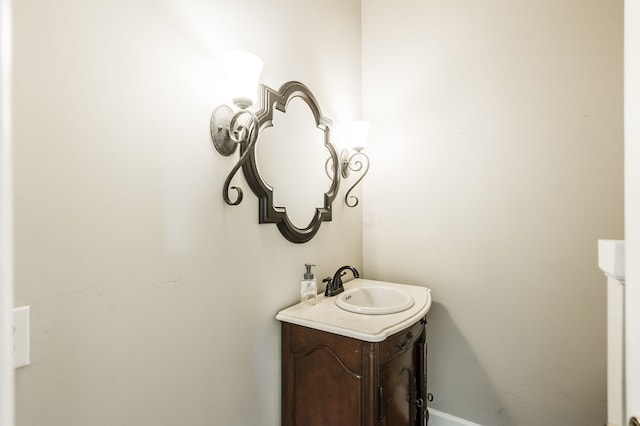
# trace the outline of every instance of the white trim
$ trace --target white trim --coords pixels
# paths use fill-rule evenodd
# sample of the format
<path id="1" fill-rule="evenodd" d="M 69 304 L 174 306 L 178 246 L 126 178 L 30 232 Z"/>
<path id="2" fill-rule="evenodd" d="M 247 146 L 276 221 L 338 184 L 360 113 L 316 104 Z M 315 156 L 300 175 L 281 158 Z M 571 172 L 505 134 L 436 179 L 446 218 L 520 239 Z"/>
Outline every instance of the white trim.
<path id="1" fill-rule="evenodd" d="M 482 426 L 482 425 L 445 413 L 435 409 L 429 408 L 429 426 Z"/>
<path id="2" fill-rule="evenodd" d="M 12 344 L 13 304 L 13 257 L 12 186 L 11 113 L 10 109 L 11 101 L 11 0 L 0 0 L 0 426 L 13 426 L 15 421 L 14 404 L 14 373 Z"/>
<path id="3" fill-rule="evenodd" d="M 624 283 L 625 279 L 625 240 L 606 240 L 600 239 L 598 242 L 598 266 L 605 274 L 607 276 Z"/>

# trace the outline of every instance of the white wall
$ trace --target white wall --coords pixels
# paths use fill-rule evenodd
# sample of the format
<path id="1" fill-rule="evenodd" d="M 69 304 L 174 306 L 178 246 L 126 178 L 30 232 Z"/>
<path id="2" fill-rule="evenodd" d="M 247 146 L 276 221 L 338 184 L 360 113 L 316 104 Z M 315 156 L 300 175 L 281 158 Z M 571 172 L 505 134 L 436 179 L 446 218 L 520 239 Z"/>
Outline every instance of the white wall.
<path id="1" fill-rule="evenodd" d="M 430 286 L 435 302 L 429 316 L 429 390 L 435 395 L 434 408 L 485 425 L 597 425 L 606 421 L 605 320 L 605 280 L 597 268 L 596 242 L 600 238 L 623 238 L 622 47 L 622 1 L 458 1 L 363 0 L 363 114 L 371 123 L 371 175 L 365 180 L 363 245 L 367 277 Z"/>
<path id="2" fill-rule="evenodd" d="M 142 425 L 160 424 L 279 425 L 280 414 L 280 328 L 274 317 L 278 310 L 296 302 L 304 262 L 316 262 L 318 279 L 334 272 L 343 263 L 362 268 L 361 209 L 347 209 L 338 197 L 332 223 L 324 223 L 315 239 L 301 246 L 286 241 L 273 225 L 257 224 L 257 201 L 241 177 L 234 181 L 245 189 L 245 202 L 234 208 L 222 203 L 221 187 L 235 159 L 218 156 L 209 138 L 209 117 L 213 108 L 225 100 L 221 55 L 232 48 L 253 51 L 266 62 L 262 82 L 276 89 L 287 80 L 301 80 L 313 90 L 327 117 L 343 122 L 360 117 L 360 3 L 354 0 L 304 1 L 150 0 L 64 1 L 22 0 L 14 5 L 15 49 L 14 111 L 15 121 L 16 305 L 31 304 L 31 366 L 17 371 L 17 420 L 19 425 Z"/>

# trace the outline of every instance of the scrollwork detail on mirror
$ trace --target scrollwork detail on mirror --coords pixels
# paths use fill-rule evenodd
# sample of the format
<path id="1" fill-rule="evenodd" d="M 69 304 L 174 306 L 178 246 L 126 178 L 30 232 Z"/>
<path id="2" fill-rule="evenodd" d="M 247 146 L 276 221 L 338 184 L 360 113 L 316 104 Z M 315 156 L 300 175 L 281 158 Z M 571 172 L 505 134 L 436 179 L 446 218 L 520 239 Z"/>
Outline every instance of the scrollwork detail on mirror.
<path id="1" fill-rule="evenodd" d="M 322 222 L 333 220 L 331 207 L 339 189 L 340 179 L 339 161 L 337 153 L 330 140 L 331 121 L 323 115 L 316 99 L 308 87 L 298 81 L 291 81 L 282 85 L 278 91 L 261 84 L 257 112 L 247 114 L 246 110 L 238 112 L 231 120 L 226 110 L 223 114 L 214 110 L 211 122 L 212 139 L 226 139 L 216 147 L 222 155 L 230 155 L 234 150 L 223 144 L 237 144 L 240 148 L 240 158 L 226 179 L 223 189 L 223 198 L 228 205 L 238 205 L 242 200 L 242 189 L 236 186 L 231 186 L 231 179 L 241 167 L 247 183 L 258 199 L 259 203 L 259 223 L 274 223 L 286 239 L 294 243 L 304 243 L 310 241 L 317 233 Z M 323 206 L 316 207 L 308 226 L 298 226 L 291 219 L 285 206 L 279 206 L 274 204 L 274 189 L 261 173 L 257 159 L 256 149 L 260 141 L 260 132 L 274 125 L 274 114 L 276 110 L 286 113 L 287 107 L 293 99 L 300 99 L 308 106 L 313 116 L 316 128 L 323 133 L 324 147 L 328 150 L 330 158 L 326 162 L 331 165 L 327 171 L 330 178 L 329 189 L 323 194 Z M 222 138 L 219 134 L 225 126 L 228 130 L 229 135 Z M 236 118 L 240 115 L 248 115 L 243 124 Z M 229 189 L 236 190 L 236 197 L 232 200 L 229 194 Z M 286 167 L 286 153 L 282 153 L 282 167 Z M 300 176 L 291 176 L 291 179 L 300 179 Z"/>

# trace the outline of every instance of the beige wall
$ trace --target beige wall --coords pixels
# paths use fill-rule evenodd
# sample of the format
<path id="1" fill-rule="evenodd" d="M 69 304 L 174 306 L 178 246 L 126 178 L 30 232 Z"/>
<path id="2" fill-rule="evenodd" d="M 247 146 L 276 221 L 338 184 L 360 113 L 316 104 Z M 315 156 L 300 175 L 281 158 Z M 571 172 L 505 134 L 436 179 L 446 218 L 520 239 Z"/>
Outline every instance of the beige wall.
<path id="1" fill-rule="evenodd" d="M 323 224 L 315 240 L 299 246 L 286 241 L 273 225 L 257 224 L 257 201 L 240 176 L 235 182 L 245 188 L 245 202 L 234 208 L 222 203 L 221 187 L 235 160 L 217 155 L 208 136 L 210 111 L 225 100 L 220 58 L 227 50 L 240 49 L 256 52 L 266 62 L 262 82 L 276 88 L 288 80 L 301 80 L 313 90 L 326 115 L 339 123 L 360 118 L 360 1 L 240 1 L 168 0 L 61 1 L 23 0 L 14 3 L 15 50 L 14 63 L 16 267 L 16 305 L 32 305 L 31 366 L 17 371 L 17 420 L 19 425 L 279 425 L 280 391 L 279 325 L 274 317 L 278 310 L 296 302 L 305 262 L 316 262 L 318 279 L 333 272 L 344 263 L 362 267 L 361 209 L 347 209 L 339 198 L 334 207 L 334 221 Z"/>
<path id="2" fill-rule="evenodd" d="M 371 123 L 371 172 L 365 183 L 363 246 L 367 278 L 393 280 L 432 287 L 435 303 L 429 316 L 430 391 L 435 395 L 434 408 L 486 425 L 603 425 L 606 415 L 605 346 L 605 280 L 597 268 L 597 238 L 623 238 L 622 109 L 622 1 L 424 1 L 401 1 L 363 0 L 363 113 Z"/>

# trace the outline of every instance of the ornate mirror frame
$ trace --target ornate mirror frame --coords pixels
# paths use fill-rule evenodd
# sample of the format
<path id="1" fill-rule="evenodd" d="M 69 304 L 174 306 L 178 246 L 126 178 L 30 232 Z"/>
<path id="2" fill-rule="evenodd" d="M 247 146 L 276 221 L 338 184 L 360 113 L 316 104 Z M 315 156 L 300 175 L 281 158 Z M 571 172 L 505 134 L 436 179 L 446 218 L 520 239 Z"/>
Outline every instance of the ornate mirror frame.
<path id="1" fill-rule="evenodd" d="M 274 223 L 285 238 L 294 243 L 304 243 L 310 241 L 317 233 L 323 221 L 332 221 L 331 207 L 339 188 L 340 180 L 339 161 L 337 153 L 331 142 L 330 135 L 331 121 L 323 115 L 316 99 L 308 87 L 298 81 L 289 81 L 281 86 L 277 91 L 265 85 L 260 84 L 259 109 L 254 115 L 245 109 L 231 119 L 226 115 L 231 111 L 214 110 L 211 123 L 211 133 L 215 143 L 221 132 L 220 122 L 228 123 L 230 134 L 246 132 L 246 136 L 237 141 L 240 147 L 240 159 L 228 176 L 223 189 L 223 196 L 228 205 L 238 205 L 242 199 L 242 189 L 230 185 L 230 181 L 241 166 L 248 184 L 259 200 L 259 223 Z M 273 126 L 273 116 L 276 109 L 286 114 L 288 102 L 298 97 L 307 104 L 313 115 L 316 127 L 324 133 L 324 144 L 331 157 L 327 160 L 331 182 L 328 191 L 324 193 L 324 205 L 316 208 L 312 218 L 308 225 L 303 228 L 296 226 L 288 216 L 286 206 L 274 206 L 273 188 L 260 173 L 256 158 L 256 146 L 259 142 L 259 134 L 264 129 Z M 243 113 L 253 116 L 249 125 L 237 124 L 237 116 Z M 231 201 L 229 197 L 229 189 L 234 189 L 237 194 L 236 201 Z"/>

